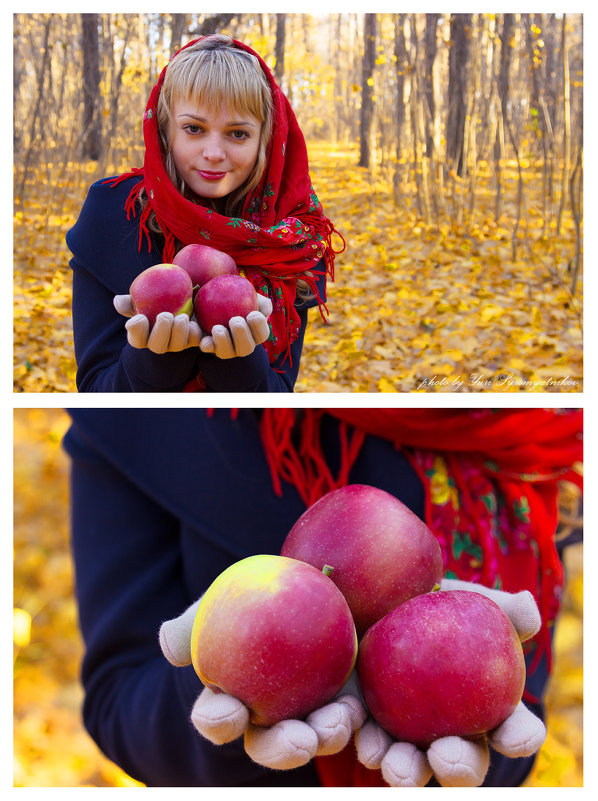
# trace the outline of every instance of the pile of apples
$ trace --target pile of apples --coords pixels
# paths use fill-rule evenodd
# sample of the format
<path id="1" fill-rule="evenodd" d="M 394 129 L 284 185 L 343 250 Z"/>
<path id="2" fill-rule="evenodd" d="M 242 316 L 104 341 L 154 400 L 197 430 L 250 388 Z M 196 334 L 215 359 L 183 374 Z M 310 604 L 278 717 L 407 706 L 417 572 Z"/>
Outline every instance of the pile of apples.
<path id="1" fill-rule="evenodd" d="M 193 311 L 200 326 L 204 332 L 211 333 L 213 326 L 218 324 L 227 326 L 232 317 L 239 316 L 246 318 L 251 311 L 258 310 L 257 295 L 252 283 L 238 273 L 234 260 L 226 253 L 202 244 L 191 244 L 182 248 L 175 256 L 172 263 L 157 264 L 141 272 L 131 284 L 129 292 L 135 312 L 146 316 L 152 327 L 159 312 L 169 312 L 176 316 L 183 313 L 190 315 Z"/>
<path id="2" fill-rule="evenodd" d="M 440 546 L 430 529 L 398 499 L 383 490 L 368 485 L 354 484 L 332 491 L 308 508 L 289 531 L 279 555 L 257 555 L 241 560 L 224 571 L 205 592 L 195 618 L 191 642 L 192 662 L 203 684 L 244 701 L 255 724 L 267 726 L 288 718 L 302 718 L 335 697 L 356 665 L 362 694 L 372 716 L 392 737 L 424 747 L 443 735 L 478 738 L 504 721 L 521 701 L 526 668 L 518 634 L 508 617 L 497 604 L 475 591 L 440 591 L 443 568 Z"/>

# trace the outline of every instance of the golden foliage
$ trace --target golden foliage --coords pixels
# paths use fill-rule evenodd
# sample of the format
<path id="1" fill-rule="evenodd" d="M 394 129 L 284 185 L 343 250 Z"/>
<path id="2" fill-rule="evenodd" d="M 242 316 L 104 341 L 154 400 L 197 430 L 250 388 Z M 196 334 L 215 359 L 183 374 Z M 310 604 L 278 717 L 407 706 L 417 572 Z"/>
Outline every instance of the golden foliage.
<path id="1" fill-rule="evenodd" d="M 18 392 L 60 392 L 75 391 L 75 365 L 71 316 L 71 276 L 64 236 L 75 220 L 85 195 L 84 187 L 69 188 L 65 178 L 51 165 L 44 166 L 51 173 L 45 176 L 40 173 L 35 195 L 29 194 L 13 220 L 14 239 L 13 302 L 14 390 Z"/>
<path id="2" fill-rule="evenodd" d="M 346 241 L 346 251 L 336 259 L 336 282 L 330 285 L 327 324 L 313 311 L 307 333 L 297 391 L 401 392 L 406 391 L 582 391 L 581 288 L 574 299 L 568 294 L 566 269 L 559 273 L 553 265 L 567 265 L 573 257 L 575 245 L 572 221 L 567 217 L 560 237 L 543 237 L 539 175 L 530 165 L 526 185 L 528 214 L 521 228 L 516 257 L 512 255 L 511 236 L 514 225 L 514 209 L 508 209 L 498 223 L 494 219 L 492 178 L 479 170 L 477 206 L 470 221 L 457 225 L 447 213 L 437 226 L 425 226 L 415 208 L 415 187 L 405 182 L 400 207 L 394 204 L 391 183 L 381 175 L 373 177 L 357 166 L 357 148 L 340 149 L 325 143 L 310 147 L 313 183 L 326 211 Z M 14 219 L 15 266 L 14 273 L 14 391 L 74 392 L 75 367 L 70 316 L 71 278 L 64 235 L 76 219 L 92 176 L 82 166 L 70 165 L 79 182 L 75 185 L 45 164 L 46 171 Z M 456 206 L 467 196 L 467 188 L 456 184 Z"/>
<path id="3" fill-rule="evenodd" d="M 73 591 L 73 573 L 68 540 L 68 460 L 61 448 L 61 440 L 68 424 L 67 414 L 61 410 L 15 410 L 14 419 L 14 609 L 13 613 L 14 689 L 14 785 L 24 787 L 127 786 L 134 782 L 100 753 L 83 728 L 81 720 L 82 689 L 79 682 L 79 670 L 83 652 Z"/>
<path id="4" fill-rule="evenodd" d="M 82 690 L 78 679 L 83 647 L 78 629 L 68 537 L 68 460 L 61 448 L 61 440 L 69 421 L 62 410 L 16 409 L 14 417 L 14 666 L 14 785 L 24 787 L 132 786 L 137 783 L 101 755 L 84 730 L 81 721 Z M 567 567 L 569 577 L 562 616 L 556 630 L 555 672 L 547 698 L 548 738 L 540 753 L 528 786 L 582 786 L 582 636 L 583 580 L 582 546 L 571 549 Z"/>
<path id="5" fill-rule="evenodd" d="M 555 665 L 546 700 L 547 712 L 547 738 L 538 756 L 533 774 L 528 779 L 525 786 L 538 787 L 572 787 L 583 786 L 583 562 L 583 547 L 579 545 L 567 550 L 565 562 L 567 582 L 562 611 L 555 630 Z"/>
<path id="6" fill-rule="evenodd" d="M 399 208 L 393 202 L 392 184 L 381 175 L 373 177 L 357 166 L 356 150 L 315 146 L 310 149 L 313 178 L 325 209 L 346 241 L 346 251 L 336 259 L 336 281 L 329 286 L 329 316 L 326 323 L 316 314 L 308 328 L 297 391 L 352 391 L 365 392 L 582 391 L 582 344 L 579 314 L 581 299 L 569 296 L 565 275 L 557 275 L 550 264 L 567 264 L 573 256 L 576 241 L 571 220 L 559 239 L 542 237 L 543 227 L 536 207 L 541 208 L 539 177 L 531 167 L 527 186 L 529 214 L 518 243 L 516 258 L 512 255 L 511 235 L 514 227 L 514 211 L 495 222 L 491 178 L 481 173 L 478 179 L 478 201 L 471 220 L 457 225 L 448 213 L 436 226 L 425 226 L 416 210 L 414 187 L 403 186 L 404 195 Z M 460 187 L 459 193 L 467 195 L 467 187 Z"/>

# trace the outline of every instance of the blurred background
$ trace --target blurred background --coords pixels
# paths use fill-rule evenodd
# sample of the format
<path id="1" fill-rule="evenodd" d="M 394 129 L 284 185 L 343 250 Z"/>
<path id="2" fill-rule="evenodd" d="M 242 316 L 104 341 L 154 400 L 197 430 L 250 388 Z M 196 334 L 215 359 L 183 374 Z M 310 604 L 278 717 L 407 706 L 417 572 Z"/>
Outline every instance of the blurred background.
<path id="1" fill-rule="evenodd" d="M 137 786 L 136 782 L 100 754 L 81 724 L 82 690 L 78 679 L 82 649 L 73 590 L 73 574 L 69 548 L 68 509 L 68 460 L 60 445 L 70 420 L 64 411 L 57 409 L 15 409 L 14 414 L 14 583 L 13 614 L 14 685 L 14 785 L 20 787 L 116 787 Z M 527 785 L 537 787 L 578 787 L 583 785 L 582 690 L 583 545 L 579 544 L 567 549 L 567 583 L 563 609 L 556 631 L 555 669 L 548 694 L 548 735 Z M 571 498 L 570 509 L 575 510 L 575 498 Z M 566 525 L 576 525 L 572 518 Z"/>

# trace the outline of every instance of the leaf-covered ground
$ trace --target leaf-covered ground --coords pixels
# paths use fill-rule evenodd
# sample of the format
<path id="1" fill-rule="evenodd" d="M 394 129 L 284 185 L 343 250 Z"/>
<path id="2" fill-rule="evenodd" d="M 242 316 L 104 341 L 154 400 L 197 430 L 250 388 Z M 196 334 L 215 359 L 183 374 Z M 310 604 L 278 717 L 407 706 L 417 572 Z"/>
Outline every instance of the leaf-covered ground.
<path id="1" fill-rule="evenodd" d="M 336 281 L 330 284 L 326 324 L 315 309 L 311 312 L 297 392 L 451 392 L 582 391 L 582 281 L 573 298 L 569 291 L 576 242 L 570 213 L 565 214 L 560 236 L 543 238 L 539 171 L 528 163 L 524 173 L 526 206 L 513 259 L 511 236 L 515 224 L 516 170 L 512 164 L 505 167 L 505 211 L 498 225 L 494 218 L 494 186 L 492 177 L 480 169 L 474 214 L 468 217 L 469 187 L 458 183 L 439 225 L 426 227 L 416 212 L 414 185 L 403 183 L 403 200 L 395 206 L 390 182 L 356 167 L 357 150 L 320 144 L 310 148 L 314 188 L 346 242 L 346 250 L 336 258 Z M 71 280 L 64 234 L 75 220 L 86 192 L 85 170 L 77 170 L 77 186 L 67 173 L 40 180 L 14 218 L 15 261 L 14 278 L 14 387 L 16 392 L 74 392 L 75 363 L 73 354 L 70 309 Z M 453 223 L 462 207 L 464 222 Z"/>
<path id="2" fill-rule="evenodd" d="M 63 410 L 17 409 L 14 418 L 14 610 L 13 614 L 14 668 L 14 785 L 20 787 L 123 787 L 137 784 L 112 763 L 102 756 L 81 725 L 82 692 L 78 677 L 83 649 L 77 625 L 77 615 L 73 592 L 73 572 L 68 543 L 68 461 L 59 444 L 69 422 Z M 555 670 L 547 698 L 548 735 L 527 785 L 542 787 L 582 787 L 582 731 L 583 677 L 582 646 L 583 580 L 582 546 L 573 547 L 568 564 L 568 581 L 562 615 L 555 634 Z"/>
<path id="3" fill-rule="evenodd" d="M 490 176 L 480 174 L 475 210 L 470 223 L 457 226 L 447 218 L 437 226 L 425 227 L 416 212 L 413 192 L 395 206 L 389 181 L 371 179 L 366 172 L 354 167 L 355 152 L 312 147 L 312 170 L 326 210 L 346 240 L 346 251 L 337 257 L 336 282 L 330 285 L 328 325 L 316 314 L 308 331 L 298 390 L 342 391 L 506 391 L 580 391 L 582 387 L 581 291 L 573 299 L 569 292 L 569 264 L 574 254 L 574 229 L 568 217 L 558 242 L 542 239 L 541 200 L 537 172 L 530 168 L 525 187 L 528 212 L 513 260 L 511 234 L 515 224 L 514 201 L 507 205 L 499 225 L 494 220 L 494 191 Z M 466 207 L 469 201 L 467 187 L 457 184 L 456 202 L 451 205 L 456 215 L 461 198 Z M 509 169 L 510 195 L 515 198 L 516 171 Z"/>

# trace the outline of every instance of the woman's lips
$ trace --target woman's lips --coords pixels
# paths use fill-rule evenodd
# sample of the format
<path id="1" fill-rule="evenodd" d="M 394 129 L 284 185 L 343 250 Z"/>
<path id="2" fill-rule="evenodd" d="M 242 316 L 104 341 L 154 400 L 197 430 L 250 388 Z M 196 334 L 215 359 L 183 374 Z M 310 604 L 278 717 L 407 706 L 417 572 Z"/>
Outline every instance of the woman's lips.
<path id="1" fill-rule="evenodd" d="M 210 181 L 216 181 L 221 179 L 227 175 L 226 171 L 218 172 L 198 170 L 198 174 L 204 179 Z"/>

